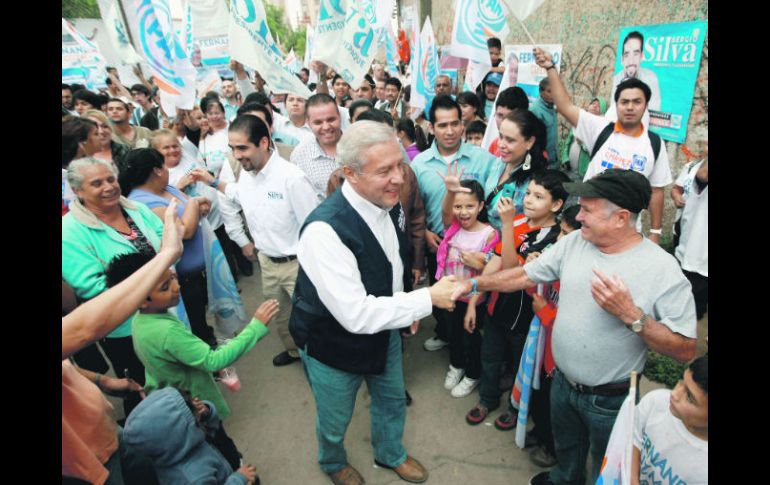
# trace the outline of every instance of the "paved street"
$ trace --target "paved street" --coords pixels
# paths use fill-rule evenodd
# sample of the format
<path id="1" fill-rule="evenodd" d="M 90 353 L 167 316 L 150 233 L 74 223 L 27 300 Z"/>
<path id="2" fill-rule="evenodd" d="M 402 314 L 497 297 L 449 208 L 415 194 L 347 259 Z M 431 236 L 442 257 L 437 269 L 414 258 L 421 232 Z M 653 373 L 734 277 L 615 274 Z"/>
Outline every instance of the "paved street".
<path id="1" fill-rule="evenodd" d="M 477 390 L 464 399 L 453 398 L 442 387 L 448 364 L 448 349 L 432 352 L 423 351 L 422 343 L 433 335 L 434 319 L 424 319 L 419 333 L 407 341 L 404 359 L 406 385 L 415 402 L 408 408 L 404 440 L 408 452 L 422 462 L 430 472 L 429 483 L 465 484 L 470 483 L 497 484 L 526 484 L 530 476 L 542 470 L 529 461 L 527 451 L 518 449 L 514 443 L 515 431 L 503 432 L 496 430 L 492 423 L 500 411 L 493 412 L 484 424 L 473 427 L 465 424 L 464 415 L 478 400 Z M 317 444 L 315 436 L 315 404 L 300 363 L 278 368 L 272 366 L 272 358 L 283 349 L 275 332 L 270 332 L 254 349 L 235 364 L 242 383 L 242 389 L 234 394 L 222 386 L 223 392 L 232 408 L 232 415 L 225 423 L 228 433 L 235 441 L 246 461 L 257 465 L 263 485 L 321 484 L 331 483 L 317 466 Z M 370 439 L 369 398 L 366 386 L 362 385 L 358 395 L 357 406 L 345 440 L 349 462 L 359 470 L 370 485 L 403 483 L 392 471 L 374 466 Z M 255 268 L 255 275 L 239 280 L 247 312 L 251 315 L 262 301 L 259 271 Z M 662 386 L 642 379 L 642 394 Z M 699 325 L 699 335 L 707 331 L 707 316 Z"/>

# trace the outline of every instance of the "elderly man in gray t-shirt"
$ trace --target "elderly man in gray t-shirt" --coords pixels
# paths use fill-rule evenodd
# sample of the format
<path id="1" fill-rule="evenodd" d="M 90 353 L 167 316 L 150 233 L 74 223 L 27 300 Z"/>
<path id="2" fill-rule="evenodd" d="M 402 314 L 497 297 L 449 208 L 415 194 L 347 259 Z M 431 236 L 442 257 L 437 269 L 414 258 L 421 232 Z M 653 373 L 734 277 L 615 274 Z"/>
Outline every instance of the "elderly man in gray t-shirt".
<path id="1" fill-rule="evenodd" d="M 530 484 L 584 484 L 587 453 L 590 445 L 593 467 L 588 483 L 596 481 L 611 430 L 620 407 L 629 389 L 631 371 L 643 371 L 648 348 L 682 362 L 693 359 L 696 346 L 696 316 L 690 285 L 673 257 L 637 232 L 635 226 L 639 212 L 649 204 L 651 188 L 646 178 L 637 172 L 612 169 L 586 182 L 564 184 L 569 193 L 580 197 L 580 211 L 576 219 L 582 222 L 582 229 L 565 237 L 533 262 L 494 274 L 460 282 L 453 297 L 478 291 L 515 291 L 546 282 L 560 280 L 559 308 L 553 329 L 552 349 L 557 368 L 551 390 L 551 415 L 558 465 L 549 472 L 542 472 L 531 479 Z"/>

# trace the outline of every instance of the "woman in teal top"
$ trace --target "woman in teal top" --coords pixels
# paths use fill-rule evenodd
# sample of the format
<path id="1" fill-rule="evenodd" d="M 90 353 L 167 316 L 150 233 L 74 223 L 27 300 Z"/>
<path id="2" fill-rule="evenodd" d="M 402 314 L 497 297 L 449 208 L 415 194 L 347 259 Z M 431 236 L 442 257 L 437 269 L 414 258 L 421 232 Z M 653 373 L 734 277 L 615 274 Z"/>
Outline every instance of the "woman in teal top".
<path id="1" fill-rule="evenodd" d="M 497 203 L 501 197 L 512 198 L 517 213 L 522 213 L 524 196 L 532 174 L 547 168 L 547 162 L 543 154 L 546 140 L 546 129 L 543 123 L 528 110 L 516 109 L 507 115 L 500 124 L 499 133 L 499 140 L 500 162 L 490 172 L 485 184 L 486 203 L 490 224 L 500 231 L 502 225 L 497 208 Z"/>
<path id="2" fill-rule="evenodd" d="M 117 255 L 132 252 L 139 252 L 155 255 L 160 246 L 163 225 L 161 219 L 143 204 L 132 202 L 121 196 L 115 168 L 109 162 L 91 157 L 85 157 L 71 162 L 67 169 L 67 179 L 76 197 L 70 204 L 70 212 L 62 218 L 62 277 L 75 291 L 79 301 L 91 299 L 106 290 L 105 270 L 110 261 Z M 99 342 L 118 377 L 123 378 L 127 368 L 132 378 L 144 384 L 144 368 L 134 352 L 131 336 L 131 317 Z M 140 400 L 137 394 L 123 402 L 126 416 Z"/>

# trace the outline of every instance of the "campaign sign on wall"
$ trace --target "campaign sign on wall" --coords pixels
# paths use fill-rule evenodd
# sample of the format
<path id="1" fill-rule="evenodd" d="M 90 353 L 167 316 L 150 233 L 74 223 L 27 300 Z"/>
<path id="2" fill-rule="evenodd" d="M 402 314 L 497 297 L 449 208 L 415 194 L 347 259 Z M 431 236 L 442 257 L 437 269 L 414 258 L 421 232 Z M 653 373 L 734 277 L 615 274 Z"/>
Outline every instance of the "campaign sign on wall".
<path id="1" fill-rule="evenodd" d="M 546 70 L 540 67 L 536 64 L 533 52 L 534 45 L 505 45 L 505 56 L 503 62 L 509 75 L 510 86 L 518 86 L 524 90 L 528 97 L 531 104 L 539 98 L 539 84 L 541 80 L 547 77 Z M 552 54 L 553 63 L 559 68 L 562 55 L 562 44 L 539 45 L 537 46 Z"/>
<path id="2" fill-rule="evenodd" d="M 619 34 L 618 49 L 609 114 L 615 113 L 614 100 L 615 87 L 623 80 L 634 77 L 643 81 L 651 88 L 651 96 L 648 108 L 650 129 L 665 139 L 680 143 L 684 143 L 693 100 L 695 84 L 699 70 L 704 40 L 707 32 L 707 20 L 680 23 L 623 27 Z"/>

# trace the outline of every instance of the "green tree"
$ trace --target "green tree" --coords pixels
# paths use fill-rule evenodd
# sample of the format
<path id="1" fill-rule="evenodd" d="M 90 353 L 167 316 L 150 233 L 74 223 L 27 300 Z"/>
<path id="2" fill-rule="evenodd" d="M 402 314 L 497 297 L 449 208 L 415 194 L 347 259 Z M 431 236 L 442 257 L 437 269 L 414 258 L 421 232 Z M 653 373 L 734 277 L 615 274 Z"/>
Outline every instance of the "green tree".
<path id="1" fill-rule="evenodd" d="M 280 46 L 282 51 L 287 54 L 293 48 L 296 55 L 300 58 L 304 57 L 305 45 L 305 28 L 297 31 L 293 31 L 290 26 L 284 23 L 284 10 L 280 7 L 265 3 L 265 7 L 268 26 L 275 42 Z"/>
<path id="2" fill-rule="evenodd" d="M 96 0 L 62 0 L 62 17 L 66 19 L 83 18 L 101 18 Z"/>

